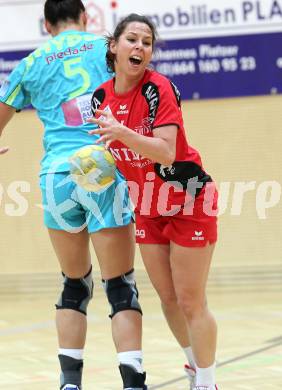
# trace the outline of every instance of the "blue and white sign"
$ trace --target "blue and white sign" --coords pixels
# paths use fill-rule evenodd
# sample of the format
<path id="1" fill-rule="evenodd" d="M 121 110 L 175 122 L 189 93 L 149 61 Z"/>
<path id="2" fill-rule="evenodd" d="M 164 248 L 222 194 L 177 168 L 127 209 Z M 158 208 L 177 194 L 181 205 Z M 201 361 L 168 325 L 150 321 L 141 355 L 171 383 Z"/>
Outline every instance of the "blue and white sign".
<path id="1" fill-rule="evenodd" d="M 154 55 L 153 65 L 160 72 L 168 76 L 178 86 L 183 99 L 192 98 L 218 98 L 282 93 L 282 0 L 201 0 L 177 0 L 170 2 L 145 0 L 141 1 L 111 0 L 84 0 L 89 17 L 88 30 L 100 34 L 112 31 L 120 19 L 132 12 L 145 14 L 156 24 L 162 43 L 158 46 Z M 47 40 L 48 36 L 44 28 L 43 11 L 44 0 L 0 0 L 0 85 L 21 58 Z"/>
<path id="2" fill-rule="evenodd" d="M 4 83 L 6 79 L 8 74 L 17 66 L 21 59 L 28 55 L 30 52 L 30 50 L 25 50 L 21 51 L 16 51 L 0 52 L 0 86 Z"/>
<path id="3" fill-rule="evenodd" d="M 153 64 L 155 69 L 168 77 L 179 87 L 183 99 L 200 98 L 231 97 L 274 94 L 282 93 L 282 33 L 263 34 L 202 38 L 177 41 L 173 40 L 167 41 L 156 49 Z"/>

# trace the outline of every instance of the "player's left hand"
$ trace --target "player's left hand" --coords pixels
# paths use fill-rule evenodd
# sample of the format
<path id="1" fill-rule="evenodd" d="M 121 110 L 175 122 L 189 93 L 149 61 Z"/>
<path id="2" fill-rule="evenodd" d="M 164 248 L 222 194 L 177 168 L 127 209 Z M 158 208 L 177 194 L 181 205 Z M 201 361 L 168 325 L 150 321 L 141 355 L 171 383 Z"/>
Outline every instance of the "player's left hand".
<path id="1" fill-rule="evenodd" d="M 118 140 L 122 140 L 126 134 L 128 130 L 126 127 L 116 120 L 114 116 L 110 112 L 102 110 L 98 110 L 94 111 L 101 116 L 97 118 L 92 118 L 88 120 L 88 122 L 98 124 L 99 128 L 89 131 L 89 134 L 97 134 L 101 136 L 96 142 L 97 144 L 104 143 L 107 149 L 112 141 Z"/>
<path id="2" fill-rule="evenodd" d="M 10 149 L 7 147 L 3 147 L 1 148 L 0 149 L 0 155 L 3 154 L 4 154 Z"/>

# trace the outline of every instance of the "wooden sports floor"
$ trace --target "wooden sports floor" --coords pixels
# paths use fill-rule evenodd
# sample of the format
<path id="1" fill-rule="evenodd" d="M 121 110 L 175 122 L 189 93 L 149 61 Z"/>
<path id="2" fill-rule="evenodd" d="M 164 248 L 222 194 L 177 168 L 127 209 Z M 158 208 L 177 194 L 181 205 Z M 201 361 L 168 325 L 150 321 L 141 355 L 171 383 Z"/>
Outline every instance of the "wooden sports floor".
<path id="1" fill-rule="evenodd" d="M 219 330 L 217 361 L 217 378 L 220 389 L 235 390 L 254 390 L 258 389 L 273 390 L 282 388 L 282 309 L 281 275 L 277 279 L 277 272 L 267 274 L 268 283 L 262 282 L 262 275 L 258 272 L 255 278 L 246 279 L 238 274 L 228 281 L 219 284 L 214 274 L 211 274 L 208 290 L 210 306 L 217 318 Z M 50 280 L 50 286 L 44 285 L 43 294 L 35 290 L 32 294 L 28 289 L 20 295 L 13 294 L 11 285 L 8 293 L 1 293 L 0 336 L 0 389 L 13 390 L 41 390 L 58 389 L 58 364 L 56 356 L 57 350 L 53 306 L 57 297 L 53 290 L 54 281 Z M 144 315 L 144 361 L 148 377 L 149 389 L 178 390 L 188 390 L 188 383 L 182 369 L 184 357 L 165 324 L 156 295 L 153 291 L 144 271 L 137 271 Z M 96 281 L 95 296 L 90 306 L 87 345 L 85 353 L 84 390 L 102 389 L 109 390 L 122 389 L 117 368 L 116 358 L 111 339 L 110 321 L 107 317 L 108 306 L 97 274 Z"/>

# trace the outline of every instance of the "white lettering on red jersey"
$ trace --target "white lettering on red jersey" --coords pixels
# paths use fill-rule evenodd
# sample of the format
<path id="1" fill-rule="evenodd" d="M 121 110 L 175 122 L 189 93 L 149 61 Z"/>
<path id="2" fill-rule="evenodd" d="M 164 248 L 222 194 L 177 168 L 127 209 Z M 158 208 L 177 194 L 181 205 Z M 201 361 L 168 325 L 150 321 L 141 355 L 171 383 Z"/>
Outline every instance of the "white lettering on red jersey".
<path id="1" fill-rule="evenodd" d="M 181 109 L 180 93 L 176 87 L 165 77 L 154 71 L 146 70 L 144 76 L 137 86 L 125 94 L 116 94 L 114 90 L 114 78 L 103 84 L 94 92 L 92 99 L 92 107 L 94 115 L 96 109 L 109 109 L 117 120 L 137 133 L 147 137 L 153 137 L 154 128 L 167 127 L 169 132 L 169 126 L 174 125 L 178 128 L 176 144 L 176 155 L 175 162 L 168 168 L 138 154 L 119 141 L 112 142 L 109 148 L 116 162 L 119 169 L 127 179 L 130 188 L 138 189 L 138 194 L 132 196 L 135 207 L 135 212 L 152 217 L 163 215 L 165 210 L 168 215 L 172 209 L 172 205 L 184 206 L 187 200 L 191 201 L 191 196 L 197 196 L 206 182 L 211 181 L 211 177 L 204 172 L 199 153 L 187 143 Z"/>

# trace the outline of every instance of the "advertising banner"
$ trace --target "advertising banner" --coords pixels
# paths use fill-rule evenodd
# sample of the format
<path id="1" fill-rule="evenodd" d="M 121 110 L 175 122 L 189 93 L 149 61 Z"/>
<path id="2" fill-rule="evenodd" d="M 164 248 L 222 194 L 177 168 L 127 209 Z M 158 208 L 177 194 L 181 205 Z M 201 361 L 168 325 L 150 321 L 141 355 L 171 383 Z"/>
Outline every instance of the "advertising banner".
<path id="1" fill-rule="evenodd" d="M 147 15 L 157 26 L 160 40 L 154 53 L 153 64 L 154 68 L 169 77 L 178 87 L 183 99 L 197 99 L 260 95 L 282 93 L 282 0 L 231 0 L 227 2 L 223 0 L 191 0 L 177 0 L 170 2 L 145 0 L 137 1 L 119 0 L 115 1 L 103 0 L 96 1 L 88 0 L 84 2 L 89 17 L 88 30 L 95 33 L 104 34 L 112 31 L 120 19 L 130 13 L 135 12 Z M 49 39 L 44 27 L 43 8 L 44 0 L 0 0 L 0 84 L 22 57 Z"/>
<path id="2" fill-rule="evenodd" d="M 167 41 L 155 51 L 153 64 L 156 70 L 170 78 L 179 88 L 183 99 L 191 99 L 225 97 L 233 97 L 282 93 L 282 33 L 272 33 L 270 34 L 263 34 L 217 37 Z"/>

